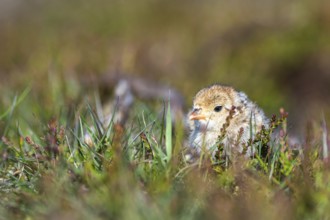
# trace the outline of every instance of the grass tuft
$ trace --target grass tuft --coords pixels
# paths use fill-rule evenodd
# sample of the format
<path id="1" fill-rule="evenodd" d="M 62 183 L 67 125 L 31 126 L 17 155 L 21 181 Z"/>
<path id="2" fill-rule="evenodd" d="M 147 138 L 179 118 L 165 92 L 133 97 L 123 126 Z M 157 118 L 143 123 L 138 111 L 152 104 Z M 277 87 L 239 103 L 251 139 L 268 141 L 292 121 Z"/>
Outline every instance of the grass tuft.
<path id="1" fill-rule="evenodd" d="M 290 219 L 295 218 L 326 218 L 330 204 L 326 198 L 330 197 L 329 184 L 329 165 L 324 156 L 325 123 L 319 128 L 311 125 L 308 129 L 308 139 L 297 148 L 290 146 L 289 140 L 290 136 L 287 131 L 287 113 L 282 109 L 280 115 L 272 117 L 269 129 L 263 128 L 245 147 L 254 147 L 256 154 L 250 159 L 238 154 L 230 158 L 212 160 L 212 155 L 205 153 L 194 161 L 187 161 L 184 129 L 180 123 L 173 124 L 170 104 L 160 113 L 151 106 L 138 102 L 131 108 L 136 114 L 131 115 L 125 126 L 115 122 L 115 111 L 107 125 L 102 124 L 98 108 L 88 104 L 78 109 L 74 115 L 64 108 L 61 118 L 53 117 L 42 124 L 43 129 L 37 129 L 26 126 L 22 127 L 20 123 L 9 126 L 10 121 L 6 120 L 1 125 L 1 130 L 7 126 L 9 131 L 3 134 L 0 142 L 1 168 L 0 174 L 1 214 L 8 218 L 64 218 L 68 216 L 81 219 L 95 218 L 99 219 L 116 218 L 152 219 L 156 218 L 181 219 L 220 218 L 238 218 L 245 216 L 252 218 Z M 4 117 L 9 119 L 10 113 Z M 218 150 L 221 156 L 221 146 Z"/>

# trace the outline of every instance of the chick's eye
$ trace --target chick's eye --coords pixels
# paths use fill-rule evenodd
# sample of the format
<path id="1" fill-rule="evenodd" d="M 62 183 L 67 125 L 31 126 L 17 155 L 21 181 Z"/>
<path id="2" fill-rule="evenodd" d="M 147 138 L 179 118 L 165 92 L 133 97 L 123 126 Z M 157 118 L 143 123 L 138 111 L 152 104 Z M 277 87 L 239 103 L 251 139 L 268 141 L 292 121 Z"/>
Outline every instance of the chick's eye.
<path id="1" fill-rule="evenodd" d="M 220 112 L 222 108 L 222 106 L 216 106 L 214 109 L 215 112 Z"/>

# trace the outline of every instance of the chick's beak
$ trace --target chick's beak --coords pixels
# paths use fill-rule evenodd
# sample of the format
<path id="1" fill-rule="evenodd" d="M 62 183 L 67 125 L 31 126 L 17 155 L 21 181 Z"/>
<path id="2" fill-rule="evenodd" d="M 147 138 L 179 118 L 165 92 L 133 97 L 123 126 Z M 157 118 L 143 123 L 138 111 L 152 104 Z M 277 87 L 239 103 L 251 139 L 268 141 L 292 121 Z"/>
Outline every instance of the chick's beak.
<path id="1" fill-rule="evenodd" d="M 191 120 L 205 120 L 206 118 L 206 116 L 202 114 L 199 110 L 194 110 L 190 113 L 189 118 Z"/>

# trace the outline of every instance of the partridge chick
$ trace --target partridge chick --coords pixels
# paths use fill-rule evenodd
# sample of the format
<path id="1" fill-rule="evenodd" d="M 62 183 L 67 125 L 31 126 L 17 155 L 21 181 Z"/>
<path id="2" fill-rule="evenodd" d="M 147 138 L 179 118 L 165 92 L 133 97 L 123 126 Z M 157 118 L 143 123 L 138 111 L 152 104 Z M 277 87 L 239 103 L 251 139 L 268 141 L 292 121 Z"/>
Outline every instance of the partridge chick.
<path id="1" fill-rule="evenodd" d="M 190 127 L 192 131 L 189 138 L 189 144 L 199 151 L 205 147 L 207 150 L 215 150 L 217 142 L 221 133 L 222 128 L 226 127 L 222 142 L 227 150 L 231 151 L 234 147 L 239 152 L 243 151 L 242 144 L 247 142 L 251 138 L 259 131 L 260 131 L 263 124 L 267 129 L 269 122 L 264 113 L 256 104 L 249 100 L 245 93 L 236 91 L 233 87 L 216 84 L 200 90 L 195 97 L 193 103 L 193 109 L 188 115 Z M 251 149 L 248 149 L 247 155 L 252 155 Z M 241 136 L 239 140 L 239 144 L 237 144 L 238 136 L 241 131 Z M 227 125 L 225 125 L 227 118 Z"/>

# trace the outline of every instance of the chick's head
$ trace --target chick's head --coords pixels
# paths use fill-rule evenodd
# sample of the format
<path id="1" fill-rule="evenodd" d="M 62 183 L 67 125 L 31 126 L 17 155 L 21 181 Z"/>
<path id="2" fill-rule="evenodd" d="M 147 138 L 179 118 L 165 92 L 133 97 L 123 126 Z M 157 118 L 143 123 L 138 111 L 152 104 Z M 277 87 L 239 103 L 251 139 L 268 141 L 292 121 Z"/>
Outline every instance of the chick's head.
<path id="1" fill-rule="evenodd" d="M 198 129 L 204 131 L 220 131 L 220 129 L 226 121 L 230 111 L 234 105 L 236 91 L 231 87 L 224 86 L 218 85 L 213 85 L 198 92 L 194 99 L 193 103 L 193 107 L 192 111 L 188 115 L 192 129 Z"/>

